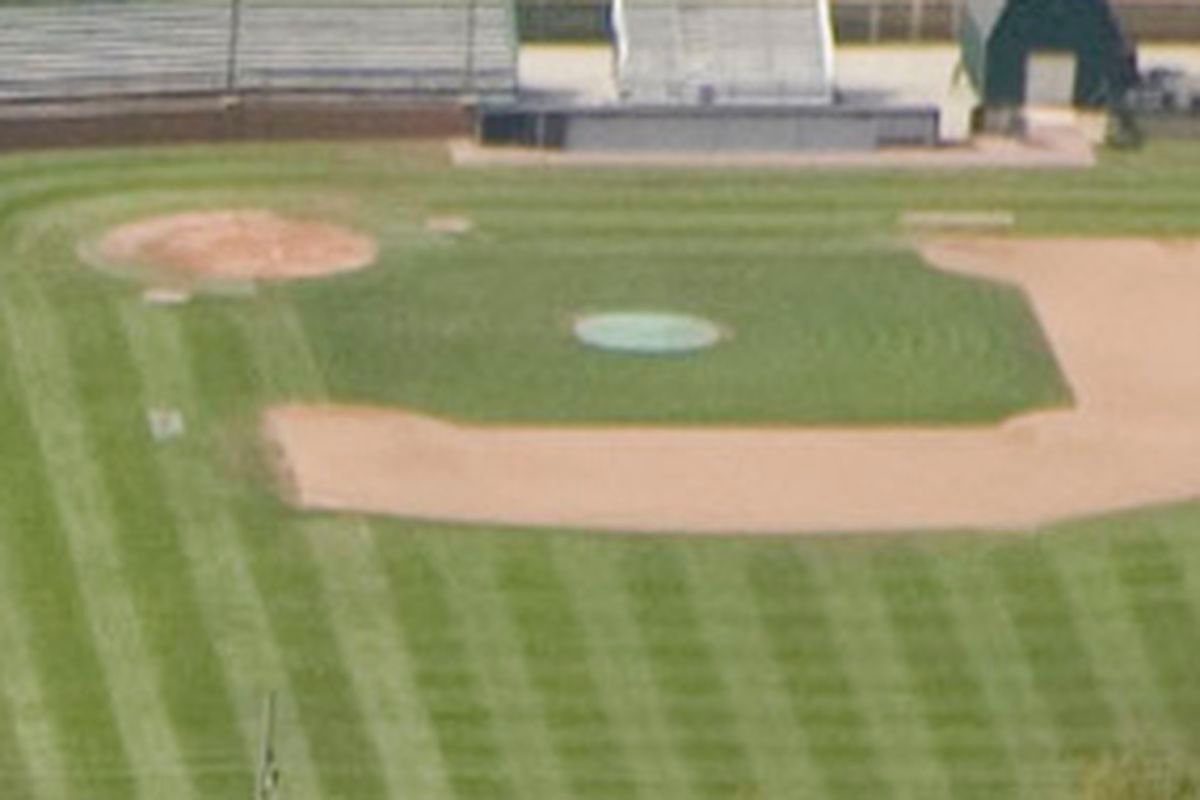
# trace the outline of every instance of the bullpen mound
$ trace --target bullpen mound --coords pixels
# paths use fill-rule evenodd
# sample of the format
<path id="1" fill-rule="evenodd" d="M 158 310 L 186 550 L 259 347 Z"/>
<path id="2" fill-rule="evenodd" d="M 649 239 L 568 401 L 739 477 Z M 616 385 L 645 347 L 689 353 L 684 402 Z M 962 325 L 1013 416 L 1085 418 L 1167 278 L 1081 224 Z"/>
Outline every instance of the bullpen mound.
<path id="1" fill-rule="evenodd" d="M 126 224 L 107 233 L 99 242 L 96 255 L 106 263 L 169 271 L 173 276 L 238 280 L 284 280 L 316 277 L 364 268 L 374 261 L 377 247 L 371 238 L 332 224 L 291 219 L 266 210 L 225 210 L 171 214 Z"/>

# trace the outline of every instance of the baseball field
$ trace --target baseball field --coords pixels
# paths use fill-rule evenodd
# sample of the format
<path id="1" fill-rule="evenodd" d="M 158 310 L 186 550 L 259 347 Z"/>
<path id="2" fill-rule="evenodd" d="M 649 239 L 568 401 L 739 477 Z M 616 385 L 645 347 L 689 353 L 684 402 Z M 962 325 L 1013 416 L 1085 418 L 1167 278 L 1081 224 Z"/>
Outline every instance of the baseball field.
<path id="1" fill-rule="evenodd" d="M 1022 415 L 1068 413 L 1081 399 L 1028 296 L 1013 284 L 930 269 L 901 220 L 911 212 L 1004 211 L 1016 221 L 1008 236 L 1149 239 L 1181 247 L 1200 234 L 1200 148 L 1162 144 L 1134 154 L 1107 153 L 1093 171 L 971 174 L 452 169 L 440 143 L 205 147 L 5 156 L 0 171 L 0 797 L 35 800 L 221 800 L 253 797 L 263 698 L 279 693 L 275 754 L 284 798 L 436 800 L 794 800 L 802 798 L 1184 798 L 1200 796 L 1200 504 L 1181 502 L 1018 529 L 704 536 L 472 525 L 299 509 L 260 430 L 264 413 L 280 404 L 366 405 L 485 425 L 932 428 L 949 431 L 997 425 Z M 109 232 L 173 214 L 218 214 L 256 208 L 369 237 L 371 266 L 313 280 L 212 279 L 104 257 Z M 716 348 L 682 357 L 634 357 L 584 348 L 570 330 L 579 313 L 660 308 L 715 320 L 726 334 Z M 1118 350 L 1138 327 L 1118 318 L 1095 320 L 1093 336 Z"/>

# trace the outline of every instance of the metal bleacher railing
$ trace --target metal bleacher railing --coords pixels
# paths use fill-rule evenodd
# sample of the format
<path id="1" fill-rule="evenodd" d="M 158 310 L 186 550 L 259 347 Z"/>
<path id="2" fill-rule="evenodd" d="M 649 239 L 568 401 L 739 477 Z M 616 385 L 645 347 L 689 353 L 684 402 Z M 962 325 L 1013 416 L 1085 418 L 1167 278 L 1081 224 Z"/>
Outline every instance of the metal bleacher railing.
<path id="1" fill-rule="evenodd" d="M 316 3 L 281 0 L 191 0 L 173 3 L 162 0 L 92 0 L 84 3 L 0 6 L 0 100 L 16 100 L 279 90 L 301 92 L 372 91 L 483 97 L 511 96 L 516 90 L 516 46 L 514 20 L 509 0 L 469 0 L 415 5 L 411 2 Z"/>
<path id="2" fill-rule="evenodd" d="M 666 103 L 753 103 L 765 101 L 826 103 L 832 96 L 832 46 L 825 0 L 760 0 L 727 4 L 679 0 L 622 0 L 617 4 L 618 82 L 623 98 L 633 102 Z"/>

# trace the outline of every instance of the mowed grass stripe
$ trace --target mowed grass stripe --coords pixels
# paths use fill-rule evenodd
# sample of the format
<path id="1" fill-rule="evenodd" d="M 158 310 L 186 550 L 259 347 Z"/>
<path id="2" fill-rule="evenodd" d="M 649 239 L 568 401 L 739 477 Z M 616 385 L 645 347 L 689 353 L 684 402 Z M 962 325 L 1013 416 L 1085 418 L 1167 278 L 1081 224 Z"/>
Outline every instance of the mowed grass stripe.
<path id="1" fill-rule="evenodd" d="M 283 534 L 305 537 L 326 594 L 332 620 L 355 693 L 360 700 L 363 723 L 382 759 L 381 776 L 388 788 L 388 797 L 448 797 L 449 791 L 436 735 L 431 729 L 427 709 L 419 698 L 414 661 L 404 646 L 394 618 L 392 589 L 374 546 L 374 532 L 366 522 L 357 518 L 322 517 L 300 522 Z"/>
<path id="2" fill-rule="evenodd" d="M 542 716 L 573 797 L 583 800 L 636 800 L 641 791 L 628 766 L 624 745 L 616 736 L 593 674 L 592 649 L 580 624 L 568 586 L 559 574 L 548 542 L 541 538 L 526 540 L 493 550 L 497 584 L 513 621 L 525 668 L 541 705 Z"/>
<path id="3" fill-rule="evenodd" d="M 630 770 L 646 798 L 689 796 L 691 774 L 675 746 L 670 723 L 658 698 L 653 669 L 641 644 L 641 635 L 626 594 L 618 562 L 626 544 L 582 536 L 555 538 L 556 562 L 565 582 L 576 590 L 579 601 L 579 621 L 584 635 L 594 644 L 593 671 L 599 693 L 608 699 L 611 723 L 621 742 L 625 743 Z"/>
<path id="4" fill-rule="evenodd" d="M 21 748 L 21 743 L 13 723 L 12 706 L 4 686 L 0 684 L 0 796 L 14 800 L 33 800 L 34 794 L 25 756 Z M 0 678 L 4 673 L 0 671 Z"/>
<path id="5" fill-rule="evenodd" d="M 0 747 L 6 755 L 7 782 L 0 784 L 0 797 L 11 791 L 16 798 L 23 795 L 40 800 L 55 800 L 69 796 L 67 768 L 58 740 L 53 704 L 46 696 L 46 688 L 38 670 L 35 653 L 31 650 L 37 618 L 26 614 L 19 595 L 7 577 L 19 568 L 10 564 L 11 548 L 0 547 L 0 575 L 5 577 L 0 595 L 0 686 L 5 712 L 0 718 L 11 732 L 11 742 L 6 736 Z M 40 533 L 14 526 L 0 502 L 0 538 L 36 536 Z M 4 484 L 8 483 L 10 464 L 5 466 Z M 17 445 L 5 438 L 5 448 Z M 0 339 L 8 338 L 1 332 Z"/>
<path id="6" fill-rule="evenodd" d="M 44 463 L 53 478 L 50 488 L 79 578 L 79 589 L 97 644 L 123 740 L 138 770 L 136 778 L 143 796 L 187 799 L 193 795 L 173 728 L 161 703 L 155 662 L 147 646 L 121 563 L 116 520 L 87 435 L 83 403 L 74 390 L 72 371 L 64 345 L 59 315 L 45 300 L 28 273 L 7 275 L 6 290 L 0 297 L 0 314 L 13 345 L 14 367 L 20 379 Z"/>
<path id="7" fill-rule="evenodd" d="M 380 753 L 366 726 L 361 705 L 371 699 L 357 697 L 327 603 L 322 581 L 306 536 L 288 524 L 274 500 L 263 496 L 256 482 L 241 493 L 231 492 L 237 533 L 288 675 L 298 722 L 306 735 L 323 796 L 381 800 L 387 796 Z M 183 332 L 195 384 L 205 387 L 208 413 L 239 437 L 252 436 L 263 390 L 249 345 L 244 340 L 229 302 L 213 301 L 187 310 Z"/>
<path id="8" fill-rule="evenodd" d="M 15 606 L 16 599 L 7 592 L 0 592 L 0 653 L 4 654 L 0 661 L 0 796 L 28 800 L 50 800 L 67 796 L 63 763 L 53 740 L 53 733 L 48 724 L 49 713 L 38 685 L 36 671 L 27 649 L 24 630 L 29 621 L 20 619 L 22 610 Z M 0 536 L 19 535 L 24 533 L 2 527 L 4 514 L 0 514 Z M 0 576 L 8 575 L 9 569 L 3 562 L 7 554 L 0 548 Z"/>
<path id="9" fill-rule="evenodd" d="M 802 730 L 811 761 L 819 773 L 824 796 L 838 798 L 887 797 L 888 789 L 878 773 L 877 758 L 860 706 L 861 702 L 832 629 L 821 586 L 814 579 L 812 566 L 794 551 L 780 549 L 752 554 L 747 560 L 747 582 L 776 671 L 781 677 L 786 691 L 787 705 L 796 725 Z"/>
<path id="10" fill-rule="evenodd" d="M 1138 621 L 1126 599 L 1125 591 L 1109 553 L 1108 539 L 1114 522 L 1120 525 L 1124 515 L 1101 521 L 1073 522 L 1055 528 L 1052 535 L 1038 537 L 1037 544 L 1060 576 L 1080 643 L 1092 665 L 1098 686 L 1113 716 L 1113 741 L 1124 748 L 1145 738 L 1147 720 L 1158 720 L 1154 727 L 1169 731 L 1169 699 L 1160 694 L 1149 654 L 1142 645 Z M 1071 766 L 1078 772 L 1078 763 Z"/>
<path id="11" fill-rule="evenodd" d="M 496 554 L 481 541 L 477 549 L 469 550 L 432 537 L 424 546 L 448 588 L 445 598 L 464 635 L 464 645 L 470 657 L 483 666 L 479 671 L 480 699 L 493 710 L 495 731 L 517 797 L 571 797 L 571 788 L 556 756 L 552 741 L 552 733 L 543 722 L 537 690 L 524 668 L 519 635 L 506 611 L 492 562 Z"/>
<path id="12" fill-rule="evenodd" d="M 844 653 L 843 667 L 848 678 L 859 693 L 864 720 L 874 744 L 880 772 L 888 780 L 888 791 L 893 797 L 920 800 L 951 797 L 950 784 L 938 754 L 937 743 L 912 692 L 900 640 L 891 623 L 889 607 L 879 592 L 869 564 L 874 545 L 845 550 L 832 548 L 827 541 L 792 544 L 812 565 L 810 576 L 824 600 L 832 635 Z"/>
<path id="13" fill-rule="evenodd" d="M 805 734 L 791 712 L 785 676 L 776 669 L 745 572 L 740 568 L 741 542 L 700 542 L 689 553 L 690 574 L 695 588 L 692 597 L 703 640 L 712 644 L 711 651 L 720 677 L 728 689 L 729 702 L 736 715 L 736 728 L 747 754 L 759 794 L 765 797 L 826 796 L 820 769 L 813 762 Z"/>
<path id="14" fill-rule="evenodd" d="M 78 588 L 80 582 L 49 488 L 50 481 L 13 366 L 14 358 L 8 337 L 0 337 L 0 438 L 4 443 L 0 456 L 0 530 L 4 531 L 4 584 L 9 601 L 20 608 L 15 614 L 29 623 L 21 632 L 26 637 L 43 697 L 52 720 L 59 765 L 66 777 L 67 795 L 96 800 L 126 800 L 139 797 L 133 769 L 117 725 L 104 670 Z"/>
<path id="15" fill-rule="evenodd" d="M 999 734 L 1004 741 L 1012 763 L 1016 797 L 1054 797 L 1072 783 L 1075 777 L 1060 759 L 1059 737 L 1051 714 L 1038 691 L 1035 673 L 1026 658 L 1021 637 L 1014 627 L 999 578 L 990 559 L 992 541 L 978 542 L 975 548 L 959 548 L 957 539 L 938 550 L 939 565 L 962 640 L 974 664 L 979 665 L 978 676 Z"/>
<path id="16" fill-rule="evenodd" d="M 620 563 L 632 612 L 640 630 L 642 646 L 650 663 L 665 717 L 670 721 L 673 744 L 690 773 L 694 796 L 714 800 L 761 792 L 744 746 L 729 694 L 695 613 L 685 551 L 669 545 L 631 549 Z"/>
<path id="17" fill-rule="evenodd" d="M 178 314 L 172 309 L 147 308 L 139 299 L 122 303 L 121 316 L 135 362 L 139 367 L 148 406 L 179 409 L 186 423 L 185 439 L 157 449 L 157 463 L 162 471 L 166 494 L 181 532 L 181 542 L 193 568 L 202 613 L 231 683 L 244 741 L 256 751 L 262 703 L 268 690 L 278 690 L 281 722 L 287 718 L 296 696 L 277 641 L 268 623 L 265 604 L 254 581 L 244 552 L 224 475 L 212 467 L 219 461 L 221 424 L 207 414 L 190 372 L 190 355 L 182 338 Z M 288 792 L 298 796 L 318 796 L 319 787 L 304 727 L 288 723 L 287 732 L 276 744 L 279 761 L 286 766 Z"/>
<path id="18" fill-rule="evenodd" d="M 508 761 L 500 743 L 494 710 L 483 692 L 480 670 L 488 665 L 471 657 L 458 611 L 451 605 L 449 588 L 434 558 L 423 548 L 420 537 L 408 537 L 397 531 L 394 539 L 384 545 L 385 563 L 395 605 L 393 609 L 415 668 L 416 686 L 430 716 L 447 772 L 447 780 L 457 800 L 517 800 L 526 796 L 515 791 Z"/>
<path id="19" fill-rule="evenodd" d="M 1190 751 L 1200 747 L 1200 681 L 1197 677 L 1197 632 L 1200 628 L 1200 619 L 1189 596 L 1186 576 L 1169 542 L 1151 525 L 1138 537 L 1113 537 L 1110 542 L 1109 553 L 1133 614 L 1162 696 L 1166 701 L 1169 718 L 1175 725 L 1178 735 Z"/>
<path id="20" fill-rule="evenodd" d="M 420 703 L 412 699 L 415 685 L 411 667 L 390 614 L 390 588 L 380 561 L 373 528 L 354 516 L 328 517 L 299 526 L 323 584 L 331 618 L 358 697 L 371 699 L 360 710 L 382 757 L 383 776 L 391 797 L 445 792 L 435 740 Z M 264 401 L 323 398 L 325 387 L 299 319 L 286 299 L 270 292 L 251 305 L 240 308 L 238 316 L 257 371 Z M 406 754 L 405 761 L 388 755 L 401 752 Z"/>
<path id="21" fill-rule="evenodd" d="M 1053 721 L 1061 759 L 1068 761 L 1093 756 L 1116 744 L 1116 720 L 1095 674 L 1095 668 L 1076 628 L 1075 614 L 1065 587 L 1050 555 L 1034 543 L 1024 542 L 1018 545 L 996 548 L 991 560 L 999 579 L 999 586 L 1042 703 Z"/>
<path id="22" fill-rule="evenodd" d="M 874 559 L 877 588 L 886 602 L 912 687 L 948 778 L 952 797 L 1006 798 L 1014 795 L 1013 767 L 1003 741 L 995 729 L 995 723 L 973 662 L 958 632 L 958 625 L 951 612 L 947 591 L 929 555 L 903 546 L 884 549 Z"/>
<path id="23" fill-rule="evenodd" d="M 245 790 L 253 774 L 224 669 L 200 609 L 193 572 L 154 457 L 155 442 L 151 439 L 139 374 L 126 341 L 114 300 L 98 298 L 88 306 L 87 314 L 67 327 L 67 340 L 76 391 L 89 400 L 83 407 L 85 423 L 102 475 L 119 535 L 117 541 L 126 577 L 147 640 L 157 660 L 159 689 L 187 760 L 200 759 L 189 772 L 197 791 L 203 796 L 221 796 Z"/>

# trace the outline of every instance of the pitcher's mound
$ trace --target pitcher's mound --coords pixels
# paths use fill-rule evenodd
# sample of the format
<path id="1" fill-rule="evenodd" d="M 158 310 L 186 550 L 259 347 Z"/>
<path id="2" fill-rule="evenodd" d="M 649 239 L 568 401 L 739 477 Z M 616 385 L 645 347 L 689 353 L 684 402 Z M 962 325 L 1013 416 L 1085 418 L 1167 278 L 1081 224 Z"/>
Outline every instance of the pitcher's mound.
<path id="1" fill-rule="evenodd" d="M 359 269 L 368 266 L 376 257 L 376 245 L 371 238 L 332 224 L 291 219 L 266 210 L 224 210 L 183 213 L 155 217 L 120 226 L 107 233 L 98 244 L 97 255 L 107 263 L 165 270 L 176 275 L 241 280 L 280 280 L 315 277 Z"/>

